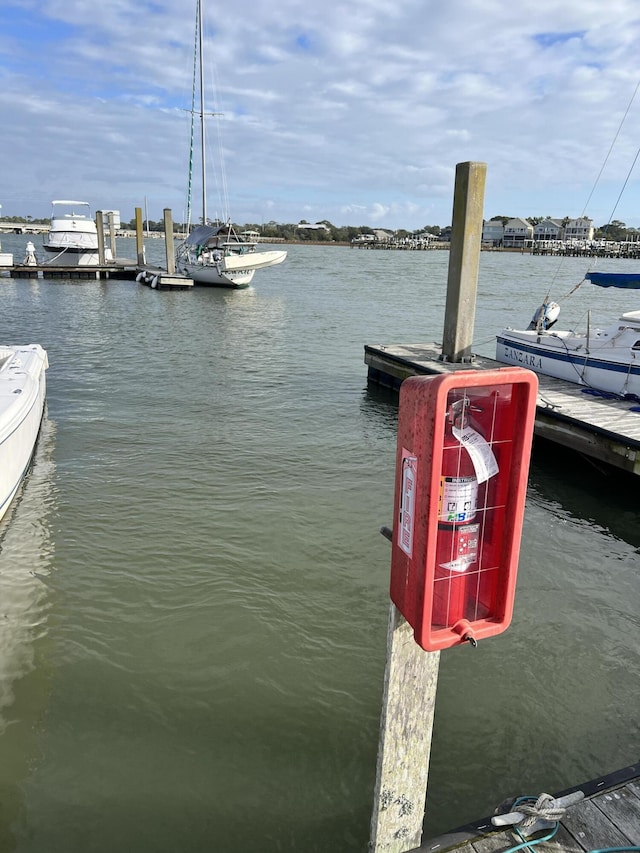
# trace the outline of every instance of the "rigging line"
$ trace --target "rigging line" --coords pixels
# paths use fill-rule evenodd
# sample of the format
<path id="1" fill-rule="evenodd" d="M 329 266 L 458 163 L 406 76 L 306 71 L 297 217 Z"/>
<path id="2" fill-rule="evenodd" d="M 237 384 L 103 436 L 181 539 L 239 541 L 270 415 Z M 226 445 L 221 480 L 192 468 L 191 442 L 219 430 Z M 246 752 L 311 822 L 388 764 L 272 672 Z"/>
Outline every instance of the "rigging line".
<path id="1" fill-rule="evenodd" d="M 638 82 L 617 130 L 608 152 L 597 176 L 591 191 L 583 209 L 582 217 L 586 213 L 589 203 L 597 186 L 623 126 L 640 86 L 640 79 Z"/>
<path id="2" fill-rule="evenodd" d="M 207 90 L 212 100 L 213 111 L 201 114 L 203 122 L 205 116 L 215 118 L 216 124 L 217 154 L 213 150 L 212 137 L 207 133 L 206 145 L 208 166 L 212 173 L 218 204 L 221 210 L 215 212 L 215 220 L 225 222 L 230 220 L 230 214 L 222 140 L 222 133 L 220 119 L 224 114 L 222 107 L 218 85 L 217 68 L 215 61 L 209 52 L 207 56 L 205 65 Z M 202 26 L 202 38 L 211 40 L 212 36 L 207 25 L 207 21 L 203 17 Z"/>
<path id="3" fill-rule="evenodd" d="M 212 87 L 214 95 L 214 104 L 216 119 L 216 130 L 218 150 L 218 155 L 219 181 L 218 192 L 222 215 L 223 222 L 230 222 L 230 210 L 224 152 L 222 137 L 222 128 L 220 117 L 225 115 L 222 106 L 220 90 L 216 64 L 213 60 L 211 63 L 211 71 Z"/>
<path id="4" fill-rule="evenodd" d="M 609 222 L 611 222 L 624 191 L 630 178 L 639 156 L 640 156 L 640 148 L 638 148 L 632 164 L 626 177 L 619 195 L 612 211 L 609 218 Z"/>
<path id="5" fill-rule="evenodd" d="M 198 43 L 199 30 L 198 17 L 196 14 L 196 20 L 194 50 L 192 82 L 191 116 L 190 139 L 188 170 L 188 181 L 186 205 L 186 234 L 190 233 L 192 209 L 192 192 L 193 170 L 194 137 L 195 133 L 195 114 L 196 92 Z"/>
<path id="6" fill-rule="evenodd" d="M 640 79 L 639 79 L 619 125 L 615 135 L 588 197 L 583 209 L 581 216 L 584 217 L 589 204 L 598 184 L 621 131 L 633 103 L 640 87 Z M 640 153 L 639 149 L 619 195 L 613 210 L 605 227 L 605 234 L 607 228 L 613 217 L 634 167 Z M 545 298 L 545 302 L 549 300 L 551 291 L 555 284 L 558 278 L 564 261 L 564 257 L 562 257 L 553 276 Z M 567 298 L 585 282 L 586 276 L 568 292 L 562 299 Z M 595 259 L 592 266 L 588 266 L 589 271 L 596 267 L 597 259 Z"/>

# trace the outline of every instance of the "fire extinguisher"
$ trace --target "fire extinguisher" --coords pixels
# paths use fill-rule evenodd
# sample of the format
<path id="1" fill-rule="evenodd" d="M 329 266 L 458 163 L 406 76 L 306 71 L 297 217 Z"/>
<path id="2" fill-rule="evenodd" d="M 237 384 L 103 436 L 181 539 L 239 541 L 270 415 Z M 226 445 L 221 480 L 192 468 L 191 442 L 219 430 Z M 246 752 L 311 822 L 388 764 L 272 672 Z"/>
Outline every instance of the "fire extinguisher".
<path id="1" fill-rule="evenodd" d="M 443 458 L 440 482 L 435 577 L 432 616 L 432 624 L 450 628 L 465 617 L 468 578 L 471 573 L 478 570 L 480 525 L 477 519 L 479 498 L 479 483 L 474 461 L 461 439 L 464 430 L 469 427 L 471 402 L 469 397 L 465 396 L 450 405 L 447 410 L 444 435 Z"/>

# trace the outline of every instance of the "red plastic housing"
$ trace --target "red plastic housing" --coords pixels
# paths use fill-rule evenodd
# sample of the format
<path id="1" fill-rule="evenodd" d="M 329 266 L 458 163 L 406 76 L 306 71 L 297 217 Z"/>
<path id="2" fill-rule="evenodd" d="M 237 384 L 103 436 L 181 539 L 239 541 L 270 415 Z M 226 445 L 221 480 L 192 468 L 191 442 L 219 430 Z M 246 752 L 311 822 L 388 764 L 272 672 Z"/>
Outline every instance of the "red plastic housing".
<path id="1" fill-rule="evenodd" d="M 436 376 L 410 378 L 403 382 L 400 393 L 391 571 L 391 599 L 412 627 L 416 641 L 424 650 L 433 651 L 502 633 L 511 622 L 535 415 L 538 383 L 535 373 L 522 368 L 510 367 L 491 370 L 463 370 Z"/>

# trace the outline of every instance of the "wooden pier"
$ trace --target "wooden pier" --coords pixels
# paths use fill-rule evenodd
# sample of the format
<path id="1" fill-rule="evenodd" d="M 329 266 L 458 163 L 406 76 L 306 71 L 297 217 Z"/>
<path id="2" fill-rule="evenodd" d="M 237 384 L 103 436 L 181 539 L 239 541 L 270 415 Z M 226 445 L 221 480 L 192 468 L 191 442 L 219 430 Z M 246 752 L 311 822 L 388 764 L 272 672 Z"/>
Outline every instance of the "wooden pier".
<path id="1" fill-rule="evenodd" d="M 121 262 L 104 265 L 70 266 L 48 265 L 30 265 L 22 264 L 0 267 L 0 274 L 4 273 L 13 279 L 32 279 L 36 278 L 59 279 L 84 279 L 82 280 L 115 278 L 122 279 L 134 279 L 135 275 L 134 261 L 121 261 Z"/>
<path id="2" fill-rule="evenodd" d="M 536 414 L 535 435 L 571 449 L 598 463 L 603 463 L 635 475 L 640 475 L 640 404 L 594 395 L 591 389 L 561 380 L 539 375 L 539 389 Z M 404 378 L 416 375 L 430 375 L 467 369 L 493 369 L 507 366 L 493 359 L 477 356 L 469 363 L 453 363 L 440 360 L 441 350 L 437 344 L 409 344 L 405 345 L 365 345 L 365 359 L 369 381 L 398 391 Z"/>
<path id="3" fill-rule="evenodd" d="M 540 850 L 546 853 L 577 853 L 614 848 L 630 848 L 640 846 L 640 762 L 612 774 L 555 795 L 560 797 L 577 790 L 583 791 L 585 798 L 569 808 L 559 822 L 558 830 L 554 837 L 540 846 Z M 523 840 L 511 829 L 496 829 L 488 817 L 423 843 L 411 853 L 441 853 L 455 848 L 457 853 L 504 853 L 521 844 Z M 530 841 L 545 835 L 544 831 L 533 836 Z"/>

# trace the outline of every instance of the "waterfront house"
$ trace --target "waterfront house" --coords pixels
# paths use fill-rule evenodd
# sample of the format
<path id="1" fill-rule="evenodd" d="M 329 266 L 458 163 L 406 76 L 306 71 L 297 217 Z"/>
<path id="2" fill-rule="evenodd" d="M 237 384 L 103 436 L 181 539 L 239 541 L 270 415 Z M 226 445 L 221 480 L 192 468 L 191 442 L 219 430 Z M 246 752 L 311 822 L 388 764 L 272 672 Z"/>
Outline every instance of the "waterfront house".
<path id="1" fill-rule="evenodd" d="M 508 221 L 504 227 L 504 233 L 503 244 L 505 248 L 523 248 L 530 245 L 533 239 L 533 226 L 525 219 L 519 218 L 515 218 Z"/>
<path id="2" fill-rule="evenodd" d="M 558 241 L 562 240 L 564 235 L 563 230 L 563 220 L 557 219 L 544 219 L 543 221 L 535 225 L 533 231 L 533 237 L 534 241 Z"/>
<path id="3" fill-rule="evenodd" d="M 565 227 L 564 238 L 567 242 L 589 242 L 593 240 L 594 232 L 594 228 L 592 220 L 586 217 L 581 217 L 576 219 L 569 219 Z"/>

